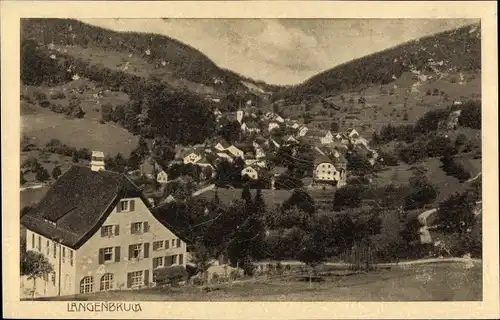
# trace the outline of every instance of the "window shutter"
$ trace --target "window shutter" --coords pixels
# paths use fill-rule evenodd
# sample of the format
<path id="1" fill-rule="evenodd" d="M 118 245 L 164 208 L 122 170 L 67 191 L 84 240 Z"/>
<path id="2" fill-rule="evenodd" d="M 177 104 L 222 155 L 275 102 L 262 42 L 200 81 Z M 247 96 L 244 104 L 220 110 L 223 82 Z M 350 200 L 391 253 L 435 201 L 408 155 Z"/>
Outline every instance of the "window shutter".
<path id="1" fill-rule="evenodd" d="M 144 258 L 148 258 L 149 256 L 149 243 L 144 243 Z"/>
<path id="2" fill-rule="evenodd" d="M 130 226 L 130 234 L 134 234 L 133 231 L 133 223 L 131 223 Z"/>
<path id="3" fill-rule="evenodd" d="M 131 288 L 132 282 L 132 273 L 128 273 L 127 276 L 127 288 Z"/>
<path id="4" fill-rule="evenodd" d="M 132 245 L 129 245 L 128 256 L 128 260 L 131 260 L 133 256 L 133 250 Z"/>
<path id="5" fill-rule="evenodd" d="M 98 262 L 100 264 L 104 264 L 104 249 L 99 249 L 99 253 Z"/>
<path id="6" fill-rule="evenodd" d="M 115 262 L 120 262 L 120 246 L 116 246 L 118 247 L 115 247 Z"/>
<path id="7" fill-rule="evenodd" d="M 177 264 L 182 265 L 183 265 L 184 261 L 183 260 L 183 254 L 180 254 L 179 257 L 179 263 Z"/>
<path id="8" fill-rule="evenodd" d="M 165 249 L 169 249 L 169 240 L 165 240 Z"/>
<path id="9" fill-rule="evenodd" d="M 144 223 L 144 232 L 149 232 L 149 224 L 146 220 Z"/>
<path id="10" fill-rule="evenodd" d="M 144 284 L 146 287 L 149 283 L 149 270 L 144 270 Z"/>
<path id="11" fill-rule="evenodd" d="M 179 239 L 177 239 L 177 247 L 180 248 L 181 246 L 181 240 Z"/>
<path id="12" fill-rule="evenodd" d="M 101 227 L 101 237 L 104 237 L 105 236 L 104 231 L 104 227 Z"/>
<path id="13" fill-rule="evenodd" d="M 117 206 L 116 209 L 117 212 L 121 212 L 121 201 L 119 201 Z"/>
<path id="14" fill-rule="evenodd" d="M 129 204 L 130 208 L 129 212 L 130 211 L 134 211 L 135 209 L 135 200 L 130 200 Z"/>
<path id="15" fill-rule="evenodd" d="M 117 236 L 119 235 L 119 225 L 115 225 L 114 235 Z"/>

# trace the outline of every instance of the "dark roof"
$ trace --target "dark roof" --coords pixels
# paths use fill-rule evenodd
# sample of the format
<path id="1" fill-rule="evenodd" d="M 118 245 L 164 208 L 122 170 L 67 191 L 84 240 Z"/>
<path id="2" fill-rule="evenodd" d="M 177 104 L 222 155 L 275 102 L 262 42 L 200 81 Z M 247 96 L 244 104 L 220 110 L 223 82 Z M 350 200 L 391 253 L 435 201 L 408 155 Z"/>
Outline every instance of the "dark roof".
<path id="1" fill-rule="evenodd" d="M 246 153 L 251 152 L 255 152 L 255 148 L 250 144 L 235 144 L 233 145 L 242 151 Z"/>
<path id="2" fill-rule="evenodd" d="M 307 131 L 306 136 L 311 137 L 324 137 L 326 135 L 327 131 L 328 130 L 324 130 L 315 128 L 312 128 Z"/>
<path id="3" fill-rule="evenodd" d="M 229 148 L 231 146 L 225 139 L 221 139 L 215 143 L 214 146 L 218 144 L 219 143 L 225 148 Z"/>
<path id="4" fill-rule="evenodd" d="M 322 163 L 333 163 L 333 161 L 329 156 L 325 155 L 323 155 L 317 154 L 317 155 L 314 160 L 314 164 L 317 165 L 321 164 Z"/>
<path id="5" fill-rule="evenodd" d="M 62 244 L 77 250 L 88 238 L 94 234 L 109 215 L 120 199 L 127 197 L 140 197 L 149 208 L 149 203 L 140 190 L 132 181 L 122 174 L 110 171 L 103 171 L 95 172 L 84 166 L 74 165 L 56 181 L 37 205 L 21 218 L 21 223 L 27 228 L 48 238 L 60 241 Z"/>

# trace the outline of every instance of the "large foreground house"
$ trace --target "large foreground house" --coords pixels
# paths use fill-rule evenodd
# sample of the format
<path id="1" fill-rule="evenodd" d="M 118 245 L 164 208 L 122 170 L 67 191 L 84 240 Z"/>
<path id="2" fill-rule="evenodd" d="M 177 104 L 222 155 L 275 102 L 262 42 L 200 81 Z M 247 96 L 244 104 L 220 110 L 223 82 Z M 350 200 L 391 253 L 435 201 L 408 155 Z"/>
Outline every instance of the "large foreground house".
<path id="1" fill-rule="evenodd" d="M 186 265 L 186 244 L 179 237 L 157 220 L 150 210 L 150 205 L 137 186 L 124 175 L 114 172 L 106 171 L 101 163 L 92 163 L 91 168 L 77 165 L 73 166 L 60 177 L 37 205 L 21 218 L 21 222 L 26 228 L 26 249 L 38 251 L 47 257 L 54 268 L 54 272 L 44 279 L 38 279 L 36 283 L 36 296 L 59 296 L 119 289 L 130 289 L 148 286 L 154 282 L 154 270 L 172 265 Z"/>

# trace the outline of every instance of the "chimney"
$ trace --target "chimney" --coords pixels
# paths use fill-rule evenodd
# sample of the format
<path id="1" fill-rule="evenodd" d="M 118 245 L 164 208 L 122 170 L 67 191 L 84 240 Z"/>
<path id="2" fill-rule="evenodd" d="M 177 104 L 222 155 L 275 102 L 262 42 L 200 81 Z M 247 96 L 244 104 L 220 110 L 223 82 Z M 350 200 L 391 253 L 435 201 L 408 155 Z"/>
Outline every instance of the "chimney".
<path id="1" fill-rule="evenodd" d="M 104 154 L 100 151 L 92 151 L 91 162 L 91 170 L 96 172 L 98 171 L 105 170 Z"/>

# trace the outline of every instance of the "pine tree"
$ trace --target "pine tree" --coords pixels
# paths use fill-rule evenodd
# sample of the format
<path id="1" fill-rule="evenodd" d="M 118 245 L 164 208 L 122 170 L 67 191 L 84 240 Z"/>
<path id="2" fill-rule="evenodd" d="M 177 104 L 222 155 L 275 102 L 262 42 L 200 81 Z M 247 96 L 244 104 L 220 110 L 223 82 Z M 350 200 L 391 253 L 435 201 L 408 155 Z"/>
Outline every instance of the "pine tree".
<path id="1" fill-rule="evenodd" d="M 253 206 L 252 205 L 252 200 L 250 190 L 247 184 L 243 189 L 242 194 L 242 200 L 244 200 L 246 205 L 249 207 Z"/>
<path id="2" fill-rule="evenodd" d="M 265 202 L 264 202 L 262 194 L 261 189 L 258 189 L 254 199 L 253 206 L 254 209 L 255 207 L 255 212 L 261 216 L 262 216 L 265 214 L 266 208 Z"/>

